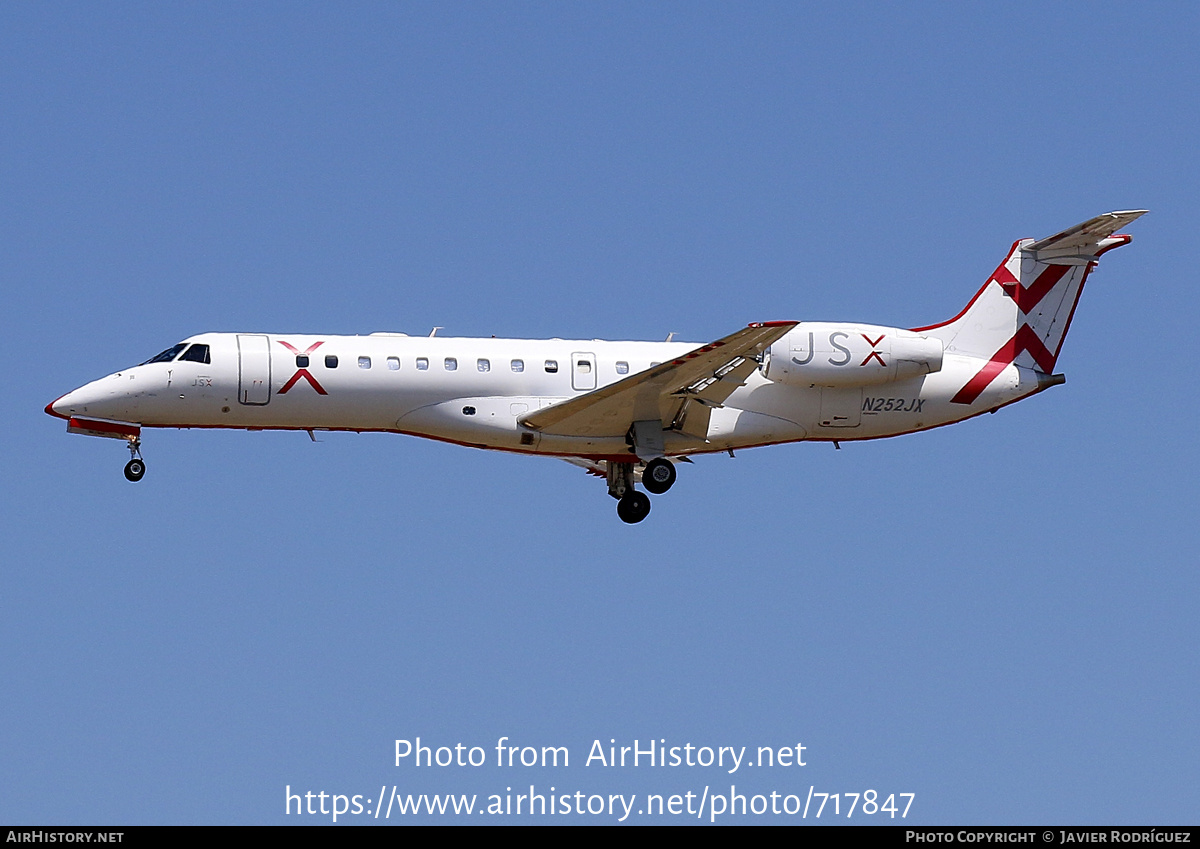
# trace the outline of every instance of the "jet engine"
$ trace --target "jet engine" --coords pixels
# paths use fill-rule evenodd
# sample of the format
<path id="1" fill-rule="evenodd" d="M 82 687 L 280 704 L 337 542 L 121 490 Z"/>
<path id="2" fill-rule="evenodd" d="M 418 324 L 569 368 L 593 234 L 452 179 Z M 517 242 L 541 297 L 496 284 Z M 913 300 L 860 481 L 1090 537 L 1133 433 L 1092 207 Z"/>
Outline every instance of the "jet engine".
<path id="1" fill-rule="evenodd" d="M 796 386 L 853 387 L 889 383 L 918 377 L 942 370 L 943 342 L 909 330 L 860 324 L 803 322 L 772 345 L 764 369 L 764 375 L 771 381 Z"/>

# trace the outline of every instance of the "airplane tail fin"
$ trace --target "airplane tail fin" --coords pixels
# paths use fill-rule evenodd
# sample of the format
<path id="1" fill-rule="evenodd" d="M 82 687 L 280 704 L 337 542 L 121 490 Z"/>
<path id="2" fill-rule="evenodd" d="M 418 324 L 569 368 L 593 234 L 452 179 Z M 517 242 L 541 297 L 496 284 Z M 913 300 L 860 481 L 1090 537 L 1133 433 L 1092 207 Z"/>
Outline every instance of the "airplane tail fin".
<path id="1" fill-rule="evenodd" d="M 1048 375 L 1053 371 L 1085 281 L 1101 254 L 1132 241 L 1129 235 L 1115 235 L 1117 230 L 1146 213 L 1146 209 L 1106 213 L 1042 240 L 1020 239 L 963 311 L 950 322 L 914 330 L 942 341 L 947 352 L 987 359 L 987 365 L 951 400 L 970 405 L 1003 368 L 1012 362 Z"/>

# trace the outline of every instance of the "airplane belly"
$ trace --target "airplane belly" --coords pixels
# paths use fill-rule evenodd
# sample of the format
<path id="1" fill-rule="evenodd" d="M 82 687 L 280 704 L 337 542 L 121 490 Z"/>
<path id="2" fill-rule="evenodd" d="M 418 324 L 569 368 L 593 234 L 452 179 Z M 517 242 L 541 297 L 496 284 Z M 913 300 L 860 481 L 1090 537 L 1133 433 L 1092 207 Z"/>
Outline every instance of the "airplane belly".
<path id="1" fill-rule="evenodd" d="M 560 399 L 547 399 L 535 396 L 500 396 L 496 397 L 466 397 L 423 406 L 400 417 L 394 424 L 395 428 L 406 433 L 451 441 L 478 447 L 541 453 L 581 455 L 628 453 L 628 446 L 623 437 L 579 437 L 544 434 L 522 426 L 517 420 L 527 412 Z"/>
<path id="2" fill-rule="evenodd" d="M 725 450 L 742 446 L 778 442 L 805 440 L 808 430 L 795 421 L 762 412 L 725 406 L 712 411 L 709 424 L 707 445 L 704 450 Z"/>
<path id="3" fill-rule="evenodd" d="M 494 396 L 490 397 L 465 397 L 425 405 L 405 413 L 393 422 L 393 426 L 400 431 L 486 447 L 517 448 L 531 451 L 536 445 L 539 435 L 519 426 L 516 419 L 529 410 L 537 408 L 539 401 L 537 397 Z"/>

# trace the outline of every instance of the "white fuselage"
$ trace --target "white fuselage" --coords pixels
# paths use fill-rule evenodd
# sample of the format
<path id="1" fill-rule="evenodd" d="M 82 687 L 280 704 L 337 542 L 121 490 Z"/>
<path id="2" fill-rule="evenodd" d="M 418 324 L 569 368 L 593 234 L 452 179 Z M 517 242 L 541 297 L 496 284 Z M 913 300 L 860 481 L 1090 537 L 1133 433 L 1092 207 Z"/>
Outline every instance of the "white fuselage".
<path id="1" fill-rule="evenodd" d="M 580 396 L 696 349 L 695 343 L 584 340 L 418 337 L 395 334 L 348 336 L 205 333 L 184 341 L 209 346 L 208 363 L 180 359 L 134 366 L 83 386 L 49 405 L 48 413 L 151 427 L 380 431 L 412 434 L 483 448 L 600 459 L 628 456 L 630 448 L 624 432 L 583 437 L 534 432 L 517 421 L 522 415 Z M 666 431 L 665 454 L 677 456 L 799 440 L 848 440 L 885 437 L 948 424 L 1001 406 L 1045 388 L 1034 370 L 1007 363 L 971 404 L 950 401 L 987 361 L 946 351 L 935 372 L 904 378 L 894 367 L 894 356 L 872 358 L 872 339 L 882 334 L 895 339 L 912 332 L 858 324 L 802 323 L 773 345 L 763 364 L 711 414 L 705 438 Z M 830 385 L 805 385 L 799 363 L 824 369 L 814 378 Z M 772 371 L 771 356 L 798 364 Z M 877 368 L 877 378 L 862 376 Z"/>
<path id="2" fill-rule="evenodd" d="M 778 321 L 756 322 L 707 343 L 414 337 L 398 333 L 344 336 L 207 333 L 183 341 L 145 363 L 87 384 L 49 404 L 45 412 L 68 420 L 68 432 L 127 440 L 131 457 L 124 474 L 132 482 L 144 477 L 140 430 L 150 427 L 376 431 L 411 434 L 481 448 L 561 457 L 605 479 L 622 522 L 640 523 L 651 511 L 648 495 L 668 492 L 676 478 L 675 462 L 690 455 L 802 440 L 844 441 L 887 437 L 941 426 L 988 412 L 1065 381 L 1055 366 L 1085 283 L 1101 255 L 1131 240 L 1116 229 L 1139 218 L 1145 210 L 1108 212 L 1042 240 L 1019 239 L 959 314 L 948 321 L 913 330 L 855 323 Z"/>

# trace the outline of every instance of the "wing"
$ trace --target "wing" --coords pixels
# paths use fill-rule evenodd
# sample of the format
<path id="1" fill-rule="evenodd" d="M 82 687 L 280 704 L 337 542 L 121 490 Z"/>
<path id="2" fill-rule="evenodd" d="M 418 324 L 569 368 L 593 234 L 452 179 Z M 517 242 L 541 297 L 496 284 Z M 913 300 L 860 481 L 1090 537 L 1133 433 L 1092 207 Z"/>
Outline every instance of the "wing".
<path id="1" fill-rule="evenodd" d="M 581 396 L 522 416 L 519 420 L 525 427 L 555 435 L 598 437 L 603 436 L 625 436 L 634 422 L 659 421 L 664 429 L 678 431 L 702 440 L 706 438 L 710 410 L 721 405 L 758 366 L 757 356 L 799 323 L 791 321 L 751 324 L 746 328 L 668 361 Z"/>

